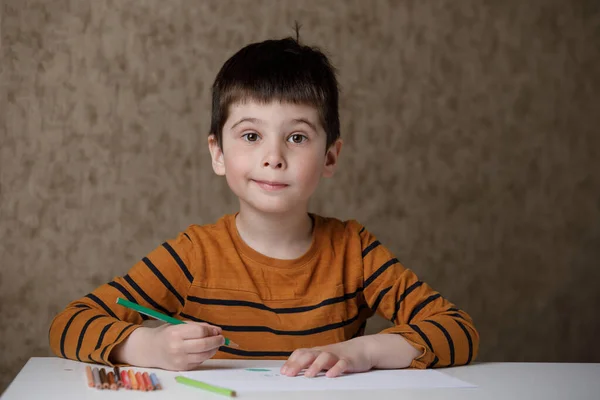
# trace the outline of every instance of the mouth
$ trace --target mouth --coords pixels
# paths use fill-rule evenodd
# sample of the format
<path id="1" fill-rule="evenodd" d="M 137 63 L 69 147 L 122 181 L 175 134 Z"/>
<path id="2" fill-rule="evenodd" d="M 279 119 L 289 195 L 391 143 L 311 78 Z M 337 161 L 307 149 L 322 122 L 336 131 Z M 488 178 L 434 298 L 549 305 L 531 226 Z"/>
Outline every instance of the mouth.
<path id="1" fill-rule="evenodd" d="M 281 182 L 271 181 L 251 180 L 254 182 L 260 187 L 264 190 L 273 191 L 280 190 L 285 188 L 289 186 L 290 185 Z"/>

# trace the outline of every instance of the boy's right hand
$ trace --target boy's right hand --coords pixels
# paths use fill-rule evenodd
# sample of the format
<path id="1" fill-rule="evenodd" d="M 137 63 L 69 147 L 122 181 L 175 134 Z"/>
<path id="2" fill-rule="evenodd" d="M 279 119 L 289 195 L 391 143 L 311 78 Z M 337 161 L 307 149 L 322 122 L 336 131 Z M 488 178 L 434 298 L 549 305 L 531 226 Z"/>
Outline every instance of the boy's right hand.
<path id="1" fill-rule="evenodd" d="M 214 356 L 220 346 L 224 345 L 224 338 L 221 334 L 221 328 L 204 323 L 188 322 L 188 323 L 177 325 L 163 325 L 152 329 L 150 349 L 154 349 L 155 363 L 157 367 L 170 370 L 188 370 L 193 369 Z"/>
<path id="2" fill-rule="evenodd" d="M 196 368 L 205 361 L 214 356 L 220 346 L 224 345 L 225 340 L 223 336 L 221 328 L 204 323 L 186 322 L 185 324 L 175 325 L 166 324 L 155 328 L 140 327 L 133 331 L 129 337 L 119 345 L 115 347 L 111 353 L 111 359 L 115 362 L 121 362 L 142 367 L 155 367 L 170 370 L 188 370 Z"/>

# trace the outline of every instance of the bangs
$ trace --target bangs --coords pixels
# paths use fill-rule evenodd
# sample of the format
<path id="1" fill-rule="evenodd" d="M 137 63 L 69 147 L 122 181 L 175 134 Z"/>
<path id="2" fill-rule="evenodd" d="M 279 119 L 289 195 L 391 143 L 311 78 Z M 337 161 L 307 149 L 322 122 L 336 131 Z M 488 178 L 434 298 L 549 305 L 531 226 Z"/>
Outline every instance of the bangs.
<path id="1" fill-rule="evenodd" d="M 291 80 L 283 82 L 271 79 L 260 79 L 263 77 L 259 77 L 255 79 L 250 78 L 248 82 L 237 82 L 226 89 L 222 94 L 220 104 L 221 107 L 226 107 L 235 103 L 244 103 L 248 101 L 254 101 L 260 103 L 265 104 L 275 101 L 286 103 L 309 105 L 319 108 L 323 105 L 325 97 L 323 91 L 316 85 L 307 84 L 306 81 Z"/>
<path id="2" fill-rule="evenodd" d="M 297 104 L 311 106 L 317 109 L 321 125 L 325 128 L 325 119 L 322 111 L 325 105 L 325 95 L 319 84 L 308 77 L 292 73 L 296 71 L 286 70 L 285 76 L 280 76 L 271 75 L 267 72 L 259 71 L 254 75 L 247 72 L 242 78 L 229 84 L 221 93 L 219 107 L 223 112 L 219 126 L 221 130 L 228 117 L 230 105 L 252 101 L 263 104 L 274 102 Z"/>

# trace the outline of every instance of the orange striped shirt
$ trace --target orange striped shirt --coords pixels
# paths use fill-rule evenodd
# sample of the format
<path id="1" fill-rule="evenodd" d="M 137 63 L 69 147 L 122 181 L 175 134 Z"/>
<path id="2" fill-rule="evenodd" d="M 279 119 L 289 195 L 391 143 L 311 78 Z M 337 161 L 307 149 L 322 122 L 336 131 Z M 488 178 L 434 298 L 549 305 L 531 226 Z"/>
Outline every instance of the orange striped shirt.
<path id="1" fill-rule="evenodd" d="M 376 312 L 395 324 L 381 333 L 398 333 L 422 353 L 410 365 L 415 368 L 438 367 L 467 364 L 475 358 L 478 348 L 479 336 L 469 315 L 456 307 L 403 266 L 378 240 L 356 221 L 342 221 L 310 214 L 314 222 L 313 239 L 310 249 L 299 258 L 292 260 L 273 259 L 255 251 L 244 242 L 237 232 L 234 215 L 226 215 L 212 225 L 192 225 L 175 239 L 167 241 L 133 266 L 126 275 L 116 278 L 82 298 L 71 303 L 52 322 L 49 336 L 51 348 L 58 356 L 88 362 L 111 364 L 109 356 L 114 346 L 126 339 L 147 317 L 114 303 L 118 296 L 180 319 L 205 322 L 221 327 L 225 335 L 238 344 L 239 348 L 221 347 L 214 358 L 287 358 L 296 348 L 307 348 L 341 342 L 363 334 L 367 319 Z"/>

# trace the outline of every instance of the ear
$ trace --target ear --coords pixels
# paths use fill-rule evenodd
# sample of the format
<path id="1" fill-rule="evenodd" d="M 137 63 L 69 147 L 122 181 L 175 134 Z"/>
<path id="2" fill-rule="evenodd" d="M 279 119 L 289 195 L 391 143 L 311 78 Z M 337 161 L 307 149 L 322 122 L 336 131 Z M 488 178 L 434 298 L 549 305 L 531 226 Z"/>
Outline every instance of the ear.
<path id="1" fill-rule="evenodd" d="M 225 172 L 224 155 L 220 145 L 219 144 L 216 135 L 210 134 L 208 138 L 208 145 L 212 160 L 212 166 L 214 171 L 217 175 L 224 176 Z"/>
<path id="2" fill-rule="evenodd" d="M 343 143 L 341 139 L 337 139 L 329 148 L 325 156 L 325 163 L 323 173 L 323 177 L 329 178 L 333 176 L 336 168 L 338 159 L 340 154 Z"/>

